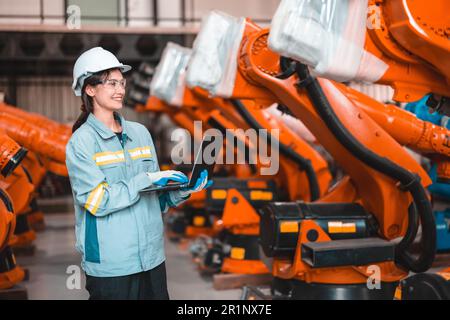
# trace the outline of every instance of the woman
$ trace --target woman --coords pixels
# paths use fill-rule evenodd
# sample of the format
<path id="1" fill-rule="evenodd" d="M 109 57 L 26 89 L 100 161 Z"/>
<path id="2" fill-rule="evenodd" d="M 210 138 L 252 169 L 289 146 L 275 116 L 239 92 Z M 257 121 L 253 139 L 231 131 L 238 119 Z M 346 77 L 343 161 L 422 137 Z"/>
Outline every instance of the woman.
<path id="1" fill-rule="evenodd" d="M 122 107 L 126 83 L 122 73 L 129 71 L 132 67 L 121 64 L 112 53 L 97 46 L 85 52 L 77 59 L 74 68 L 74 78 L 72 87 L 75 94 L 82 98 L 82 113 L 73 126 L 73 134 L 66 148 L 67 165 L 75 204 L 77 249 L 82 255 L 82 266 L 86 274 L 86 288 L 90 295 L 90 299 L 168 299 L 165 265 L 162 212 L 166 212 L 169 207 L 175 207 L 187 199 L 191 193 L 202 190 L 207 184 L 207 175 L 202 174 L 192 189 L 158 193 L 141 193 L 140 191 L 152 185 L 165 185 L 168 181 L 187 182 L 187 177 L 181 172 L 172 170 L 160 171 L 154 146 L 149 132 L 143 125 L 125 120 L 118 112 Z"/>

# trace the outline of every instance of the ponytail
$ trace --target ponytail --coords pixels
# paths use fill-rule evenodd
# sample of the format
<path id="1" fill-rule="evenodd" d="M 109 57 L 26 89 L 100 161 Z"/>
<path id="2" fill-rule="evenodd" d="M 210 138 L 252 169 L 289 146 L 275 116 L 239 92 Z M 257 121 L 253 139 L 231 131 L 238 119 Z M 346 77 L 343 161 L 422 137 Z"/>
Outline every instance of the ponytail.
<path id="1" fill-rule="evenodd" d="M 106 79 L 107 79 L 112 69 L 109 69 L 95 73 L 85 79 L 82 90 L 81 101 L 82 99 L 81 113 L 75 122 L 72 128 L 72 133 L 73 133 L 86 122 L 88 118 L 90 113 L 93 113 L 94 109 L 94 105 L 93 98 L 86 93 L 85 89 L 87 85 L 95 86 L 101 83 Z"/>

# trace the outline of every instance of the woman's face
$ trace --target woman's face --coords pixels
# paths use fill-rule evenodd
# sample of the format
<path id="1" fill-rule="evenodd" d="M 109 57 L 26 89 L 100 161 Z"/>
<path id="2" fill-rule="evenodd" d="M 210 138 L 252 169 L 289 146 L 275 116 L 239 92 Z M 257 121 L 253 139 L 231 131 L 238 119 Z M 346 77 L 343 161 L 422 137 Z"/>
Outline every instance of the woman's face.
<path id="1" fill-rule="evenodd" d="M 93 87 L 89 86 L 86 88 L 86 92 L 93 97 L 94 102 L 94 108 L 98 107 L 112 111 L 120 110 L 123 106 L 123 101 L 125 93 L 125 80 L 120 70 L 114 69 L 109 73 L 108 77 L 104 80 L 102 84 L 97 85 Z"/>

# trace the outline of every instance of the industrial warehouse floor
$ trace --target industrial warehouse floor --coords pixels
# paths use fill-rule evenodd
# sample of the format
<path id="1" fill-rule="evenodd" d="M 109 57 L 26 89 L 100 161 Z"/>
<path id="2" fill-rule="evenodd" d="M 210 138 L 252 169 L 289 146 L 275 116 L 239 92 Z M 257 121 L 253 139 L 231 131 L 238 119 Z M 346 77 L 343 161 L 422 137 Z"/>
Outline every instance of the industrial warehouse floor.
<path id="1" fill-rule="evenodd" d="M 45 216 L 47 226 L 45 231 L 38 233 L 35 243 L 37 252 L 32 256 L 18 256 L 17 261 L 23 267 L 28 269 L 30 273 L 30 279 L 22 283 L 28 290 L 29 299 L 88 299 L 88 294 L 84 287 L 85 279 L 82 271 L 81 289 L 67 287 L 67 281 L 70 287 L 76 284 L 71 276 L 74 270 L 79 270 L 80 258 L 74 247 L 75 240 L 74 227 L 74 215 L 70 213 L 52 213 Z M 182 250 L 173 242 L 166 240 L 166 261 L 169 292 L 171 299 L 239 299 L 242 290 L 235 290 L 217 291 L 213 289 L 211 279 L 199 276 L 187 250 Z"/>
<path id="2" fill-rule="evenodd" d="M 30 276 L 29 280 L 21 283 L 28 291 L 28 299 L 60 299 L 64 300 L 75 299 L 88 299 L 88 294 L 84 287 L 85 282 L 84 273 L 80 271 L 81 277 L 80 288 L 72 288 L 74 283 L 73 270 L 80 270 L 80 257 L 75 248 L 74 213 L 51 213 L 45 215 L 46 227 L 45 231 L 37 233 L 37 237 L 35 241 L 36 251 L 34 255 L 30 256 L 19 255 L 16 260 L 21 267 L 28 269 Z M 241 289 L 217 291 L 213 289 L 211 277 L 200 277 L 187 249 L 181 249 L 179 245 L 168 240 L 164 241 L 166 245 L 166 262 L 169 292 L 171 299 L 202 300 L 200 299 L 235 300 L 241 297 Z M 436 266 L 427 272 L 436 272 L 447 266 L 450 259 L 450 253 L 444 256 L 440 266 Z M 72 203 L 65 203 L 65 207 L 71 207 Z"/>

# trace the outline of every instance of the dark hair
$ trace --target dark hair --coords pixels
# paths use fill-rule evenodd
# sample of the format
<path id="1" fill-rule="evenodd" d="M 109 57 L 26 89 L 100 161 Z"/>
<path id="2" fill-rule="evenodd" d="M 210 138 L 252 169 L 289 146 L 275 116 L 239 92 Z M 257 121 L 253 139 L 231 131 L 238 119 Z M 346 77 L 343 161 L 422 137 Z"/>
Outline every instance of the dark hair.
<path id="1" fill-rule="evenodd" d="M 81 92 L 82 92 L 81 98 L 82 102 L 81 109 L 82 112 L 75 122 L 72 128 L 72 133 L 74 133 L 79 127 L 85 123 L 90 113 L 92 113 L 94 108 L 93 98 L 86 93 L 85 89 L 87 85 L 95 86 L 101 83 L 110 76 L 109 75 L 113 69 L 109 69 L 107 70 L 101 71 L 93 74 L 89 77 L 85 79 Z"/>

